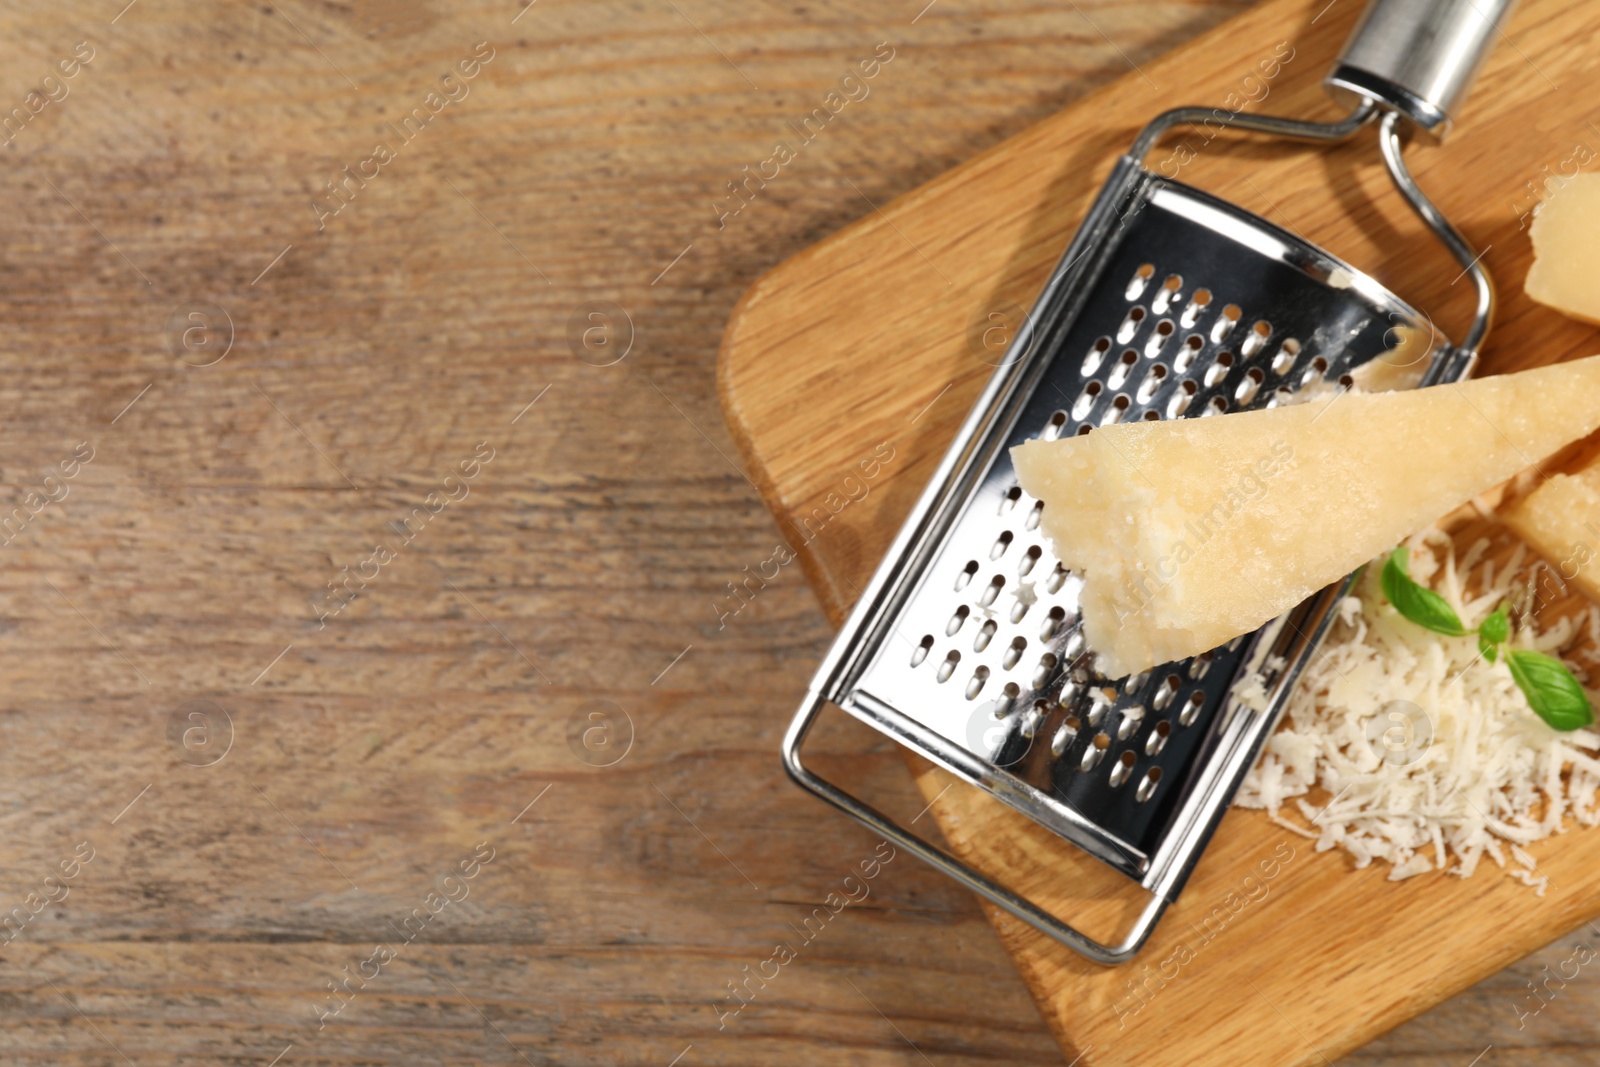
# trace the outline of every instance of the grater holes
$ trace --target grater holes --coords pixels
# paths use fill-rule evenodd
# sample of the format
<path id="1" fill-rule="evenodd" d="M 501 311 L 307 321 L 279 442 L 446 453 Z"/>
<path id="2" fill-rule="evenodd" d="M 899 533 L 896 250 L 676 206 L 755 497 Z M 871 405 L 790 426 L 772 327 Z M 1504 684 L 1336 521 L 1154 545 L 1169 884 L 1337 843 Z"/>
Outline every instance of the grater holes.
<path id="1" fill-rule="evenodd" d="M 1265 375 L 1258 367 L 1249 367 L 1235 391 L 1235 399 L 1240 406 L 1247 406 L 1253 401 L 1265 379 Z"/>
<path id="2" fill-rule="evenodd" d="M 1058 410 L 1052 414 L 1041 434 L 1042 440 L 1054 440 L 1059 437 L 1068 417 L 1066 412 Z"/>
<path id="3" fill-rule="evenodd" d="M 1130 776 L 1136 760 L 1135 754 L 1130 751 L 1124 751 L 1117 761 L 1113 763 L 1109 775 L 1109 785 L 1113 788 L 1120 787 Z"/>
<path id="4" fill-rule="evenodd" d="M 1204 345 L 1204 339 L 1198 334 L 1190 334 L 1184 341 L 1173 361 L 1173 370 L 1180 374 L 1185 373 L 1193 363 Z"/>
<path id="5" fill-rule="evenodd" d="M 1137 802 L 1142 803 L 1148 801 L 1153 794 L 1162 774 L 1160 767 L 1151 767 L 1142 778 L 1135 791 L 1135 798 Z"/>
<path id="6" fill-rule="evenodd" d="M 1022 491 L 1019 485 L 1013 485 L 1002 497 L 998 507 L 998 514 L 1003 516 L 1009 513 L 1016 505 L 1022 495 Z"/>
<path id="7" fill-rule="evenodd" d="M 1229 406 L 1226 398 L 1217 394 L 1209 400 L 1202 412 L 1202 416 L 1208 416 L 1216 414 L 1223 414 L 1227 412 Z"/>
<path id="8" fill-rule="evenodd" d="M 1259 320 L 1253 324 L 1240 346 L 1241 354 L 1247 359 L 1253 357 L 1264 348 L 1272 330 L 1271 324 L 1265 320 Z"/>
<path id="9" fill-rule="evenodd" d="M 1024 531 L 1033 531 L 1038 527 L 1044 506 L 1044 502 L 1041 500 L 1035 502 L 1024 522 Z"/>
<path id="10" fill-rule="evenodd" d="M 1140 417 L 1144 421 L 1160 421 L 1161 417 L 1160 412 L 1152 408 L 1144 411 Z"/>
<path id="11" fill-rule="evenodd" d="M 1292 390 L 1287 387 L 1279 387 L 1272 395 L 1265 406 L 1269 408 L 1280 406 L 1288 403 L 1292 401 L 1294 394 Z"/>
<path id="12" fill-rule="evenodd" d="M 981 691 L 990 674 L 989 668 L 983 664 L 976 668 L 965 689 L 965 698 L 970 701 L 975 699 Z"/>
<path id="13" fill-rule="evenodd" d="M 1340 386 L 1347 390 L 1354 387 L 1354 378 L 1349 374 L 1342 374 L 1338 380 Z"/>
<path id="14" fill-rule="evenodd" d="M 1019 636 L 1014 638 L 1004 655 L 1002 662 L 1002 669 L 1008 671 L 1014 668 L 1020 660 L 1028 644 L 1025 638 Z"/>
<path id="15" fill-rule="evenodd" d="M 931 633 L 923 637 L 918 645 L 914 648 L 910 660 L 910 666 L 915 669 L 924 661 L 936 640 Z"/>
<path id="16" fill-rule="evenodd" d="M 1183 284 L 1182 276 L 1176 274 L 1171 274 L 1164 281 L 1161 287 L 1156 293 L 1151 302 L 1152 310 L 1158 314 L 1164 313 L 1170 304 L 1176 301 Z"/>
<path id="17" fill-rule="evenodd" d="M 1195 382 L 1189 379 L 1184 379 L 1170 400 L 1167 407 L 1167 415 L 1168 419 L 1181 417 L 1187 410 L 1198 388 Z"/>
<path id="18" fill-rule="evenodd" d="M 1024 716 L 1018 728 L 1018 733 L 1023 739 L 1031 741 L 1037 733 L 1039 727 L 1047 717 L 1049 705 L 1046 700 L 1036 700 L 1033 705 Z"/>
<path id="19" fill-rule="evenodd" d="M 1051 746 L 1052 755 L 1059 758 L 1076 737 L 1081 725 L 1077 717 L 1068 715 L 1058 728 L 1052 739 Z"/>
<path id="20" fill-rule="evenodd" d="M 1071 412 L 1071 417 L 1076 420 L 1082 420 L 1087 416 L 1104 387 L 1099 380 L 1091 380 L 1086 383 L 1083 391 L 1074 403 Z"/>
<path id="21" fill-rule="evenodd" d="M 966 588 L 979 569 L 979 563 L 975 560 L 971 560 L 957 576 L 954 585 L 954 591 L 960 592 Z"/>
<path id="22" fill-rule="evenodd" d="M 1083 691 L 1083 686 L 1078 682 L 1069 679 L 1061 687 L 1058 697 L 1058 702 L 1062 707 L 1067 708 L 1073 707 Z"/>
<path id="23" fill-rule="evenodd" d="M 1222 351 L 1217 354 L 1212 364 L 1206 368 L 1202 379 L 1205 386 L 1211 388 L 1219 384 L 1228 374 L 1233 364 L 1234 356 L 1230 351 Z"/>
<path id="24" fill-rule="evenodd" d="M 1147 316 L 1146 310 L 1141 306 L 1135 306 L 1129 310 L 1123 321 L 1119 326 L 1115 336 L 1116 343 L 1126 345 L 1132 340 L 1140 325 Z"/>
<path id="25" fill-rule="evenodd" d="M 986 620 L 974 636 L 973 649 L 975 653 L 983 653 L 990 643 L 998 628 L 998 624 L 991 620 Z"/>
<path id="26" fill-rule="evenodd" d="M 1059 561 L 1046 582 L 1046 591 L 1053 595 L 1060 590 L 1069 573 Z"/>
<path id="27" fill-rule="evenodd" d="M 1301 351 L 1300 342 L 1294 338 L 1288 338 L 1283 341 L 1271 362 L 1271 368 L 1273 373 L 1280 376 L 1288 372 L 1296 361 Z"/>
<path id="28" fill-rule="evenodd" d="M 1152 398 L 1166 378 L 1167 374 L 1167 367 L 1159 362 L 1150 367 L 1136 392 L 1136 399 L 1142 404 L 1148 403 Z"/>
<path id="29" fill-rule="evenodd" d="M 1155 272 L 1153 264 L 1145 263 L 1139 267 L 1125 290 L 1125 298 L 1130 302 L 1138 299 L 1143 293 Z"/>
<path id="30" fill-rule="evenodd" d="M 1144 708 L 1135 705 L 1124 709 L 1118 728 L 1117 737 L 1118 741 L 1125 741 L 1136 731 L 1141 724 L 1144 716 Z"/>
<path id="31" fill-rule="evenodd" d="M 1179 322 L 1183 328 L 1192 328 L 1200 316 L 1212 301 L 1212 295 L 1208 289 L 1200 288 L 1195 291 L 1180 317 Z"/>
<path id="32" fill-rule="evenodd" d="M 1153 757 L 1159 754 L 1163 749 L 1171 732 L 1171 724 L 1163 719 L 1162 721 L 1157 722 L 1147 738 L 1144 748 L 1146 754 Z"/>
<path id="33" fill-rule="evenodd" d="M 1110 425 L 1119 421 L 1131 405 L 1131 400 L 1125 393 L 1118 393 L 1101 421 L 1101 425 Z"/>
<path id="34" fill-rule="evenodd" d="M 937 683 L 944 683 L 952 676 L 960 659 L 960 653 L 956 650 L 951 650 L 940 664 L 936 676 Z"/>
<path id="35" fill-rule="evenodd" d="M 1087 718 L 1090 725 L 1098 727 L 1103 720 L 1107 710 L 1115 702 L 1115 691 L 1109 688 L 1095 690 L 1091 693 L 1092 705 L 1087 714 Z"/>
<path id="36" fill-rule="evenodd" d="M 1031 605 L 1030 601 L 1019 595 L 1015 601 L 1009 614 L 1009 621 L 1013 624 L 1021 623 L 1020 622 L 1030 609 Z"/>
<path id="37" fill-rule="evenodd" d="M 1176 675 L 1166 675 L 1159 688 L 1155 689 L 1155 696 L 1150 699 L 1150 706 L 1158 712 L 1164 712 L 1173 701 L 1173 697 L 1178 695 L 1178 688 L 1184 681 Z"/>
<path id="38" fill-rule="evenodd" d="M 990 550 L 990 557 L 991 561 L 997 560 L 1005 554 L 1014 539 L 1014 534 L 1009 530 L 1002 530 Z"/>
<path id="39" fill-rule="evenodd" d="M 1176 329 L 1171 319 L 1162 319 L 1157 325 L 1151 336 L 1146 342 L 1143 352 L 1144 356 L 1152 359 L 1158 356 Z"/>
<path id="40" fill-rule="evenodd" d="M 1144 671 L 1129 677 L 1123 683 L 1123 692 L 1130 695 L 1139 689 L 1149 678 L 1148 671 Z"/>
<path id="41" fill-rule="evenodd" d="M 1040 630 L 1039 639 L 1043 641 L 1048 641 L 1058 633 L 1065 619 L 1066 610 L 1058 605 L 1051 608 Z"/>
<path id="42" fill-rule="evenodd" d="M 1104 732 L 1096 734 L 1085 750 L 1079 764 L 1080 770 L 1086 772 L 1093 769 L 1103 758 L 1111 740 Z"/>
<path id="43" fill-rule="evenodd" d="M 946 627 L 946 636 L 953 636 L 959 631 L 970 614 L 970 608 L 964 604 L 957 607 Z"/>
<path id="44" fill-rule="evenodd" d="M 1188 666 L 1188 673 L 1190 678 L 1197 681 L 1203 679 L 1208 672 L 1212 662 L 1212 652 L 1206 652 L 1192 659 Z"/>
<path id="45" fill-rule="evenodd" d="M 1092 431 L 1093 427 L 1088 424 L 1081 424 L 1075 432 L 1075 436 L 1086 436 Z"/>
<path id="46" fill-rule="evenodd" d="M 1170 704 L 1178 688 L 1183 682 L 1178 674 L 1169 674 L 1158 688 L 1151 701 L 1152 709 L 1158 712 L 1164 711 Z"/>
<path id="47" fill-rule="evenodd" d="M 1058 657 L 1052 653 L 1045 653 L 1040 659 L 1031 681 L 1031 687 L 1037 691 L 1045 690 L 1059 662 Z"/>
<path id="48" fill-rule="evenodd" d="M 1042 554 L 1041 546 L 1035 545 L 1028 548 L 1019 561 L 1018 568 L 1018 577 L 1025 577 L 1032 571 Z"/>
<path id="49" fill-rule="evenodd" d="M 1179 724 L 1186 727 L 1194 722 L 1204 704 L 1205 699 L 1203 691 L 1198 690 L 1191 692 L 1178 718 Z"/>
<path id="50" fill-rule="evenodd" d="M 1301 379 L 1301 386 L 1308 386 L 1321 378 L 1327 369 L 1328 365 L 1325 359 L 1319 356 L 1313 359 Z"/>
<path id="51" fill-rule="evenodd" d="M 1118 362 L 1111 370 L 1107 378 L 1107 386 L 1113 389 L 1118 389 L 1126 382 L 1133 367 L 1137 364 L 1139 357 L 1137 352 L 1131 348 L 1123 351 Z"/>
<path id="52" fill-rule="evenodd" d="M 996 713 L 1001 717 L 1009 713 L 1011 702 L 1014 702 L 1021 692 L 1020 687 L 1014 682 L 1007 682 L 1002 689 L 1002 699 Z"/>
<path id="53" fill-rule="evenodd" d="M 980 606 L 989 607 L 993 605 L 1005 583 L 1004 577 L 996 574 L 985 588 L 979 600 Z"/>
<path id="54" fill-rule="evenodd" d="M 1092 375 L 1099 368 L 1111 346 L 1111 337 L 1103 336 L 1096 340 L 1085 357 L 1080 372 L 1085 376 Z"/>
<path id="55" fill-rule="evenodd" d="M 1085 648 L 1086 641 L 1080 629 L 1074 629 L 1067 637 L 1061 649 L 1062 655 L 1069 660 L 1076 658 Z"/>
<path id="56" fill-rule="evenodd" d="M 1213 343 L 1221 343 L 1234 329 L 1242 317 L 1242 310 L 1236 305 L 1230 304 L 1225 306 L 1210 331 L 1210 338 Z"/>

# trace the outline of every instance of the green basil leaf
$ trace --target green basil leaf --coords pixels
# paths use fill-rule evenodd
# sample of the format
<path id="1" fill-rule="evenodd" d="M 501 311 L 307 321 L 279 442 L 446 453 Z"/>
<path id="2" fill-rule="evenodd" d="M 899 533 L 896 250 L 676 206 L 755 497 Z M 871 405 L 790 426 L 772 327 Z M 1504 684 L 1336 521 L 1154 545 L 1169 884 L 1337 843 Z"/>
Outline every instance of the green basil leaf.
<path id="1" fill-rule="evenodd" d="M 1449 636 L 1463 636 L 1468 632 L 1457 614 L 1443 597 L 1413 580 L 1408 573 L 1408 549 L 1402 546 L 1396 549 L 1390 556 L 1384 567 L 1381 578 L 1383 592 L 1390 602 L 1403 617 L 1429 630 Z"/>
<path id="2" fill-rule="evenodd" d="M 1594 714 L 1586 695 L 1576 679 L 1560 660 L 1542 653 L 1526 650 L 1509 650 L 1506 655 L 1506 662 L 1518 687 L 1523 691 L 1532 710 L 1554 729 L 1566 731 L 1590 725 L 1594 722 Z"/>
<path id="3" fill-rule="evenodd" d="M 1478 629 L 1480 651 L 1486 660 L 1492 664 L 1497 660 L 1498 646 L 1508 640 L 1510 629 L 1507 609 L 1503 606 L 1483 620 Z"/>
<path id="4" fill-rule="evenodd" d="M 1481 638 L 1493 644 L 1500 644 L 1509 639 L 1509 619 L 1507 610 L 1503 605 L 1480 624 L 1478 631 Z"/>

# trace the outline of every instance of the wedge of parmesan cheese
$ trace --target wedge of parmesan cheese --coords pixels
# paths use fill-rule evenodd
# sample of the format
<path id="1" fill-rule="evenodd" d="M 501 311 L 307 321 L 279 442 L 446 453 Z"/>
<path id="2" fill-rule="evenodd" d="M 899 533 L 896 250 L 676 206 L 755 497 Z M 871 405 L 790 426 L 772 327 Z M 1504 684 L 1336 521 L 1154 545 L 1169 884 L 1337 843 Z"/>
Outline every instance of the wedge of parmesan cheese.
<path id="1" fill-rule="evenodd" d="M 1600 174 L 1578 174 L 1569 180 L 1536 210 L 1530 231 L 1535 257 L 1525 281 L 1525 291 L 1532 299 L 1583 321 L 1600 324 L 1600 288 L 1593 282 L 1600 265 Z"/>
<path id="2" fill-rule="evenodd" d="M 1104 676 L 1114 678 L 1205 651 L 1260 626 L 1457 506 L 1600 426 L 1600 356 L 1512 374 L 1419 390 L 1377 394 L 1352 393 L 1300 404 L 1212 417 L 1110 425 L 1073 438 L 1029 441 L 1011 452 L 1022 489 L 1044 502 L 1043 527 L 1061 561 L 1084 579 L 1081 603 L 1086 639 Z"/>
<path id="3" fill-rule="evenodd" d="M 1525 498 L 1502 513 L 1502 520 L 1525 542 L 1555 567 L 1561 579 L 1573 583 L 1592 600 L 1600 600 L 1600 526 L 1600 460 L 1573 475 L 1555 474 Z"/>

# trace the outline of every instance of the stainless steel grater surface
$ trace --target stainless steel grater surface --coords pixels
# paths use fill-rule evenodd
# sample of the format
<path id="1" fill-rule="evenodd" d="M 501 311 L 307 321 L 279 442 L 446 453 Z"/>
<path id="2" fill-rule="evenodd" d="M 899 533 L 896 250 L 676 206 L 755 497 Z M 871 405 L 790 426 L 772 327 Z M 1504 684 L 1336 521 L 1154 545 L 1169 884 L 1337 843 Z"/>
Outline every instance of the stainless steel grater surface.
<path id="1" fill-rule="evenodd" d="M 1399 324 L 1429 336 L 1427 322 L 1380 286 L 1281 230 L 1200 192 L 1144 174 L 1134 174 L 1128 199 L 1119 204 L 1120 231 L 1102 245 L 1093 283 L 1081 289 L 1082 306 L 1055 330 L 1032 340 L 1033 378 L 979 443 L 981 471 L 964 497 L 951 501 L 951 527 L 897 611 L 885 620 L 889 630 L 842 706 L 866 718 L 899 713 L 924 753 L 940 761 L 951 744 L 1013 777 L 1013 800 L 1030 815 L 1136 878 L 1149 872 L 1243 653 L 1242 643 L 1117 682 L 1100 677 L 1079 626 L 1077 599 L 1081 580 L 1062 569 L 1038 528 L 1043 507 L 1017 487 L 1008 449 L 1026 440 L 1078 434 L 1115 421 L 1180 417 L 1275 406 L 1311 383 L 1339 380 L 1355 367 L 1388 355 Z"/>
<path id="2" fill-rule="evenodd" d="M 1479 312 L 1462 346 L 1450 345 L 1424 316 L 1370 277 L 1299 238 L 1226 202 L 1146 170 L 1141 161 L 1168 128 L 1211 118 L 1211 112 L 1179 110 L 1156 119 L 1117 165 L 1029 317 L 821 668 L 785 743 L 785 763 L 797 781 L 1036 926 L 1102 963 L 1131 958 L 1180 889 L 1276 719 L 1329 618 L 1335 588 L 1256 633 L 1195 658 L 1120 680 L 1101 677 L 1081 632 L 1077 607 L 1081 580 L 1062 568 L 1039 530 L 1042 507 L 1016 485 L 1008 448 L 1032 438 L 1080 434 L 1123 420 L 1199 417 L 1297 402 L 1309 390 L 1345 389 L 1371 375 L 1385 388 L 1451 380 L 1469 373 L 1492 314 L 1492 287 L 1470 247 L 1418 190 L 1403 165 L 1398 125 L 1402 117 L 1435 132 L 1508 7 L 1378 0 L 1356 31 L 1329 84 L 1363 91 L 1349 118 L 1327 125 L 1238 114 L 1231 126 L 1327 142 L 1349 136 L 1378 119 L 1380 148 L 1398 187 L 1472 275 Z M 1124 942 L 1103 946 L 937 849 L 805 768 L 799 749 L 821 706 L 828 702 L 878 728 L 1114 867 L 1150 891 L 1150 903 Z M 1370 52 L 1369 34 L 1382 32 L 1386 48 L 1406 24 L 1420 40 L 1475 41 L 1475 51 L 1436 57 L 1441 71 L 1419 80 L 1409 65 L 1386 97 L 1373 88 L 1386 74 L 1352 67 Z M 1267 701 L 1254 708 L 1230 695 L 1234 681 L 1247 671 L 1264 679 Z M 1414 67 L 1421 43 L 1398 53 Z"/>

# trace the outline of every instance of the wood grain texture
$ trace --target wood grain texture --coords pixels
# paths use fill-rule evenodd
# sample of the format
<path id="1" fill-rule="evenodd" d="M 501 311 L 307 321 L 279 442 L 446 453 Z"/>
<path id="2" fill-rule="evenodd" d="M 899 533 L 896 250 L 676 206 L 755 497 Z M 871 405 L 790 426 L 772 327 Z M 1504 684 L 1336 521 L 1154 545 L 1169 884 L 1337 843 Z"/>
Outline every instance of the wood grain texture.
<path id="1" fill-rule="evenodd" d="M 744 296 L 725 334 L 720 365 L 721 397 L 735 436 L 782 527 L 793 531 L 879 441 L 894 445 L 894 470 L 800 549 L 810 577 L 834 621 L 849 607 L 989 374 L 972 325 L 1033 298 L 1112 163 L 1143 122 L 1168 105 L 1225 102 L 1286 41 L 1295 54 L 1271 82 L 1265 110 L 1332 117 L 1318 84 L 1358 12 L 1355 4 L 1270 0 L 905 196 L 767 274 Z M 1189 885 L 1139 960 L 1125 969 L 1099 969 L 1003 914 L 991 915 L 1068 1054 L 1096 1064 L 1320 1063 L 1343 1055 L 1600 913 L 1592 872 L 1600 860 L 1600 836 L 1576 832 L 1535 850 L 1552 884 L 1544 899 L 1488 871 L 1468 881 L 1438 875 L 1391 885 L 1381 869 L 1355 871 L 1343 854 L 1316 854 L 1257 812 L 1230 812 Z M 1520 8 L 1444 147 L 1415 147 L 1409 157 L 1420 182 L 1480 249 L 1500 282 L 1504 304 L 1483 372 L 1503 371 L 1595 352 L 1596 331 L 1532 304 L 1519 291 L 1530 257 L 1523 217 L 1548 174 L 1600 144 L 1587 101 L 1600 58 L 1580 44 L 1600 21 L 1596 5 L 1547 0 Z M 1191 135 L 1178 175 L 1297 231 L 1370 272 L 1430 312 L 1445 333 L 1461 334 L 1470 297 L 1454 265 L 1390 188 L 1370 137 L 1321 153 L 1222 134 L 1208 144 Z M 947 839 L 965 857 L 1099 934 L 1130 917 L 1128 884 L 1014 813 L 912 761 Z M 1549 1048 L 1556 1063 L 1574 1038 L 1561 1022 L 1583 983 L 1563 970 L 1544 995 L 1550 1006 L 1534 1016 L 1522 982 L 1501 976 L 1351 1058 L 1360 1063 L 1521 1062 L 1519 1049 Z M 1268 895 L 1230 916 L 1225 903 L 1276 854 Z M 1555 944 L 1533 971 L 1569 960 L 1571 944 Z"/>
<path id="2" fill-rule="evenodd" d="M 723 628 L 715 606 L 782 536 L 736 463 L 713 396 L 716 341 L 737 297 L 759 273 L 850 219 L 984 149 L 1126 69 L 1218 22 L 1239 3 L 1083 4 L 1084 11 L 1027 3 L 917 5 L 638 0 L 493 2 L 11 0 L 0 6 L 0 116 L 88 40 L 95 56 L 0 149 L 5 171 L 0 270 L 7 372 L 0 380 L 0 523 L 84 440 L 95 456 L 0 552 L 0 920 L 85 840 L 96 852 L 60 899 L 0 938 L 0 1063 L 42 1065 L 795 1064 L 1054 1063 L 1059 1052 L 1002 948 L 968 897 L 906 859 L 894 862 L 723 1029 L 715 1010 L 874 848 L 868 835 L 829 819 L 781 777 L 776 746 L 829 629 L 793 566 Z M 718 229 L 717 198 L 882 39 L 900 46 L 894 63 L 760 203 Z M 482 840 L 496 859 L 324 1027 L 330 982 L 357 971 Z M 401 146 L 397 126 L 480 40 L 496 50 L 469 90 Z M 852 773 L 913 798 L 894 749 L 851 734 L 823 743 Z M 413 535 L 352 604 L 319 626 L 316 604 L 411 519 Z M 170 318 L 213 303 L 232 318 L 232 350 L 176 349 Z M 486 440 L 497 452 L 469 489 L 419 528 L 413 512 Z M 630 716 L 634 743 L 620 763 L 581 739 L 597 699 Z M 313 205 L 382 141 L 395 153 L 320 230 Z M 610 302 L 627 314 L 574 350 L 568 325 Z M 204 698 L 231 717 L 231 749 L 206 767 L 229 728 L 184 717 Z"/>

